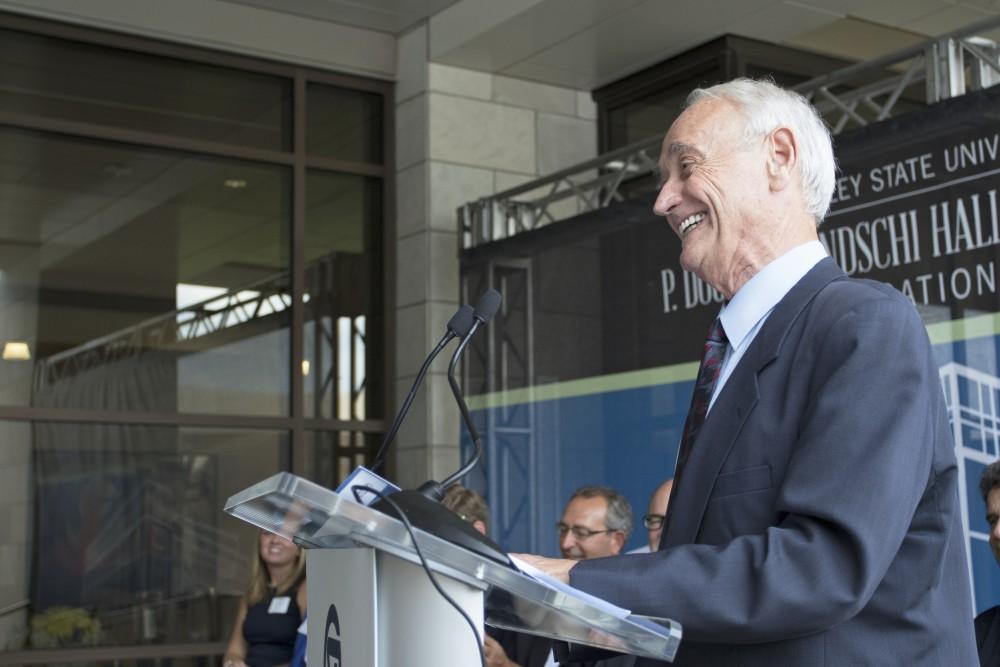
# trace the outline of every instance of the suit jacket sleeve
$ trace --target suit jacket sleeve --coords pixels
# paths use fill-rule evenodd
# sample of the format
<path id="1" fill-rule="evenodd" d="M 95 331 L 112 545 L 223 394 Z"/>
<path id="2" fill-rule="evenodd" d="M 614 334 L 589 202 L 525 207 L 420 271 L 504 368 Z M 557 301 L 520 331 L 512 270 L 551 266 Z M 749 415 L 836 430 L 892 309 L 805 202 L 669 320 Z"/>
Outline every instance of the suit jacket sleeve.
<path id="1" fill-rule="evenodd" d="M 802 413 L 782 417 L 799 421 L 783 479 L 778 480 L 773 524 L 762 532 L 735 536 L 723 544 L 685 544 L 647 555 L 641 554 L 579 562 L 571 572 L 571 584 L 639 613 L 676 619 L 683 624 L 685 637 L 694 641 L 759 642 L 787 639 L 824 630 L 855 615 L 868 603 L 900 548 L 922 496 L 933 488 L 932 460 L 943 411 L 939 379 L 922 322 L 908 301 L 866 286 L 863 298 L 854 298 L 838 313 L 829 315 L 825 335 L 802 341 L 794 353 L 797 372 L 808 374 L 802 385 L 809 393 Z M 769 447 L 774 443 L 736 441 L 734 447 Z M 715 480 L 696 480 L 711 485 Z"/>

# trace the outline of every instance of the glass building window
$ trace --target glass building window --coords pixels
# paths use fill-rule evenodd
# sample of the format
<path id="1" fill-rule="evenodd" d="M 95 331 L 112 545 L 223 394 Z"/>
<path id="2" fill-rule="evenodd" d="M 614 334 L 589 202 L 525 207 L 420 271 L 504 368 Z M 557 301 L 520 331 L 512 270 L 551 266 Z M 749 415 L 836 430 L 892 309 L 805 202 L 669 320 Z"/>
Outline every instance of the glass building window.
<path id="1" fill-rule="evenodd" d="M 289 150 L 291 142 L 292 83 L 288 78 L 245 71 L 17 31 L 0 28 L 0 108 L 8 112 L 184 138 L 275 150 Z"/>
<path id="2" fill-rule="evenodd" d="M 229 496 L 282 470 L 332 486 L 371 456 L 385 426 L 385 285 L 383 251 L 387 130 L 391 84 L 0 14 L 0 520 L 0 664 L 218 665 L 257 549 L 258 531 L 222 512 Z"/>
<path id="3" fill-rule="evenodd" d="M 356 468 L 361 465 L 367 465 L 372 459 L 382 440 L 381 433 L 368 433 L 361 431 L 340 430 L 342 431 L 318 431 L 310 433 L 307 440 L 306 459 L 302 474 L 312 481 L 331 488 L 335 487 Z"/>
<path id="4" fill-rule="evenodd" d="M 0 573 L 0 590 L 12 591 L 30 602 L 7 633 L 8 647 L 71 648 L 225 640 L 245 588 L 256 546 L 256 530 L 223 514 L 221 509 L 230 495 L 280 470 L 288 458 L 289 434 L 279 431 L 98 424 L 0 422 L 6 452 L 22 452 L 23 466 L 2 466 L 10 478 L 24 476 L 5 499 L 11 526 L 27 522 L 29 531 L 0 538 L 6 550 L 16 555 Z"/>
<path id="5" fill-rule="evenodd" d="M 316 84 L 307 88 L 307 131 L 306 148 L 308 153 L 313 156 L 357 162 L 380 164 L 384 161 L 382 95 L 330 86 Z"/>
<path id="6" fill-rule="evenodd" d="M 305 246 L 307 295 L 303 372 L 305 383 L 305 413 L 307 417 L 323 417 L 344 420 L 362 420 L 383 416 L 381 409 L 384 400 L 382 356 L 381 348 L 370 344 L 382 329 L 382 240 L 377 227 L 370 222 L 381 218 L 382 187 L 379 179 L 310 169 L 307 176 L 307 200 Z"/>
<path id="7" fill-rule="evenodd" d="M 20 353 L 0 361 L 0 401 L 6 404 L 88 409 L 283 415 L 289 410 L 289 248 L 291 172 L 287 167 L 67 137 L 48 133 L 0 128 L 0 239 L 0 330 L 4 344 L 20 344 Z"/>

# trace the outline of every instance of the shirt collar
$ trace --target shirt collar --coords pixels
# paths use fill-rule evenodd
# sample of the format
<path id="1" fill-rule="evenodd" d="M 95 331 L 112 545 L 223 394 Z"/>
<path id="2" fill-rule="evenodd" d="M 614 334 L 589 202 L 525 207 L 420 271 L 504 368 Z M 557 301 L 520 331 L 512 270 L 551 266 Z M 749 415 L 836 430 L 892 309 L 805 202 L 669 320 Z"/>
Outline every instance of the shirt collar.
<path id="1" fill-rule="evenodd" d="M 723 306 L 719 316 L 731 346 L 735 349 L 739 349 L 744 340 L 762 318 L 767 315 L 797 282 L 828 254 L 820 241 L 813 241 L 793 248 L 767 265 L 746 282 L 727 304 Z"/>

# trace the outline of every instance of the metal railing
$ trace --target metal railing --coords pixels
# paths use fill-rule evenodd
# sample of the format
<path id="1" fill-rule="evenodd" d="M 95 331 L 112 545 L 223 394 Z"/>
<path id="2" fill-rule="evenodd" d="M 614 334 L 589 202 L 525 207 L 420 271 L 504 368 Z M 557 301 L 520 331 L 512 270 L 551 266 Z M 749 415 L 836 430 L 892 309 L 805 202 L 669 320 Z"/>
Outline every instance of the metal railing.
<path id="1" fill-rule="evenodd" d="M 948 34 L 870 61 L 853 65 L 812 79 L 793 88 L 814 104 L 835 134 L 899 115 L 920 107 L 1000 83 L 1000 49 L 995 42 L 976 36 L 1000 27 L 1000 17 L 992 17 Z M 502 192 L 467 203 L 457 209 L 459 229 L 465 250 L 539 228 L 556 221 L 603 208 L 626 197 L 625 187 L 636 179 L 656 173 L 661 137 L 653 137 Z"/>

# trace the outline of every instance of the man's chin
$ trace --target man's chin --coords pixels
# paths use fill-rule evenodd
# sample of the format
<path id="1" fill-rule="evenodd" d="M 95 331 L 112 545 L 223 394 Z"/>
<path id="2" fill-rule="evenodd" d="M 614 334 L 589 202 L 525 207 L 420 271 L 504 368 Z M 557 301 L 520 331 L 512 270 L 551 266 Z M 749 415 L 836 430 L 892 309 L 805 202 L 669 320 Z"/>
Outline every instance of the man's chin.
<path id="1" fill-rule="evenodd" d="M 564 559 L 572 560 L 577 561 L 585 560 L 585 556 L 583 554 L 565 553 L 565 551 L 562 555 Z"/>
<path id="2" fill-rule="evenodd" d="M 679 263 L 684 270 L 690 273 L 697 275 L 697 270 L 699 266 L 699 263 L 694 255 L 695 253 L 691 250 L 683 247 L 679 259 Z"/>

